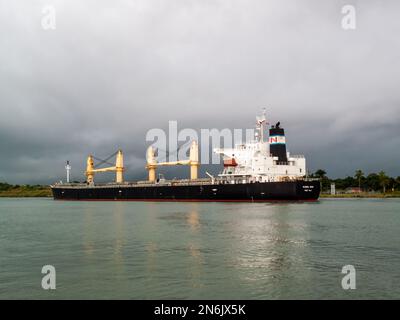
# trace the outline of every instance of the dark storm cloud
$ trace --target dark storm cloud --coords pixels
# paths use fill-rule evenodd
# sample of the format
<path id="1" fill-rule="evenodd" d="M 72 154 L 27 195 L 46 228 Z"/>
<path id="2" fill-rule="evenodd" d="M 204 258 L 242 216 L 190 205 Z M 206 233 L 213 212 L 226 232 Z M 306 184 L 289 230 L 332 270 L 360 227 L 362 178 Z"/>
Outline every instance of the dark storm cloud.
<path id="1" fill-rule="evenodd" d="M 393 175 L 399 175 L 400 118 L 399 67 L 400 50 L 398 37 L 400 25 L 397 15 L 400 5 L 397 1 L 243 1 L 185 1 L 181 0 L 103 1 L 10 1 L 0 0 L 0 179 L 15 183 L 49 183 L 64 176 L 64 160 L 72 160 L 75 177 L 81 179 L 86 155 L 91 152 L 103 158 L 119 147 L 125 151 L 129 178 L 144 178 L 145 133 L 153 127 L 167 128 L 168 120 L 178 120 L 180 128 L 250 128 L 261 106 L 267 106 L 271 122 L 280 120 L 286 128 L 289 148 L 293 153 L 305 153 L 311 170 L 323 167 L 333 176 L 352 174 L 357 167 L 369 171 L 384 170 Z M 357 30 L 346 31 L 341 28 L 341 9 L 344 4 L 356 5 Z M 42 30 L 42 7 L 52 4 L 56 10 L 56 30 Z"/>

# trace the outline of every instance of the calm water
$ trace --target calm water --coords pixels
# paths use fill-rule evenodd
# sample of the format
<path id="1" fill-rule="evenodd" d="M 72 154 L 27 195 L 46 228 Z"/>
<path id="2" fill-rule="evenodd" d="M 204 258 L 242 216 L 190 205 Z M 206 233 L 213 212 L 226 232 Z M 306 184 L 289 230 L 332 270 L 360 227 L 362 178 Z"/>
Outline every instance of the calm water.
<path id="1" fill-rule="evenodd" d="M 0 298 L 25 298 L 29 299 L 58 298 L 186 299 L 190 298 L 238 299 L 381 298 L 400 298 L 400 200 L 380 199 L 323 200 L 317 203 L 296 204 L 163 203 L 111 202 L 57 202 L 47 199 L 0 199 Z M 54 265 L 57 272 L 57 289 L 52 291 L 41 290 L 41 267 L 48 264 Z M 350 264 L 357 270 L 357 290 L 344 291 L 341 287 L 341 267 Z"/>

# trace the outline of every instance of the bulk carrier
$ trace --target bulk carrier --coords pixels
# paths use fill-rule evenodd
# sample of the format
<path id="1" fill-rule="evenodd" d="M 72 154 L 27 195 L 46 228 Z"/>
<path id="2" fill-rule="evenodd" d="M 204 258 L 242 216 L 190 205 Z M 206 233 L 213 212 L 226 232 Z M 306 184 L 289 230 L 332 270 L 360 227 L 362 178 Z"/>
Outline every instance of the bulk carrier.
<path id="1" fill-rule="evenodd" d="M 51 186 L 54 199 L 59 200 L 89 200 L 174 201 L 280 201 L 314 201 L 318 199 L 320 192 L 320 181 L 313 179 L 307 178 L 306 161 L 304 155 L 291 155 L 286 149 L 285 133 L 279 122 L 268 128 L 265 113 L 261 116 L 256 118 L 256 127 L 254 140 L 236 145 L 232 148 L 219 148 L 212 150 L 221 156 L 223 161 L 223 171 L 215 177 L 207 173 L 208 178 L 198 178 L 198 169 L 200 165 L 197 141 L 192 141 L 190 146 L 189 159 L 170 162 L 157 162 L 156 151 L 152 146 L 147 149 L 147 161 L 148 181 L 125 182 L 123 178 L 124 167 L 122 150 L 117 151 L 115 165 L 105 168 L 97 168 L 94 164 L 94 158 L 91 154 L 87 159 L 86 178 L 86 183 L 69 183 L 69 166 L 67 162 L 67 183 L 57 183 Z M 156 171 L 159 166 L 187 165 L 190 169 L 190 179 L 177 179 L 169 180 L 156 178 Z M 112 183 L 94 183 L 94 174 L 108 171 L 116 172 L 116 181 Z"/>

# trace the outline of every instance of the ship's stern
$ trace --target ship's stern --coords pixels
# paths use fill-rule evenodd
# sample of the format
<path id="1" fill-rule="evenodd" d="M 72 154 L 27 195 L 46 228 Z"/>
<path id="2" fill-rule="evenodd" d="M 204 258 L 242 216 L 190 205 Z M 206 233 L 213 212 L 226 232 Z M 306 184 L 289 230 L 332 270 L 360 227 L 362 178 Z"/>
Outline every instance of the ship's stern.
<path id="1" fill-rule="evenodd" d="M 318 180 L 301 180 L 303 181 L 298 181 L 296 187 L 296 192 L 298 200 L 318 200 L 318 199 L 320 195 L 321 188 L 320 181 Z"/>

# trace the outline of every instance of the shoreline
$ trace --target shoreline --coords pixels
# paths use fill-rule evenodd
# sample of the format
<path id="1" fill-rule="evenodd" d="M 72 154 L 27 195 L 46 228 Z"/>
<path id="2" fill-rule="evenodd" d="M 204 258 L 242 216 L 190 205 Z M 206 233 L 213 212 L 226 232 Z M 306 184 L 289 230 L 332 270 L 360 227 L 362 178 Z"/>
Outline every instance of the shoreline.
<path id="1" fill-rule="evenodd" d="M 323 198 L 329 199 L 330 198 L 334 199 L 335 198 L 375 198 L 379 199 L 394 198 L 400 198 L 400 192 L 395 192 L 393 193 L 384 193 L 386 194 L 380 193 L 370 193 L 350 194 L 338 194 L 334 195 L 328 194 L 320 194 L 320 199 Z"/>
<path id="2" fill-rule="evenodd" d="M 47 198 L 52 197 L 52 193 L 50 187 L 44 186 L 36 187 L 32 187 L 20 186 L 18 187 L 14 187 L 7 190 L 4 190 L 0 191 L 0 198 L 30 198 L 45 197 Z"/>

